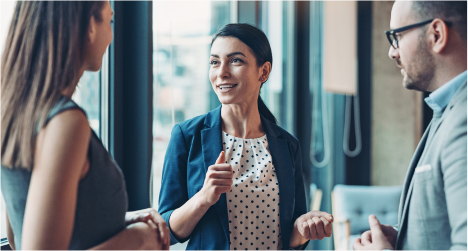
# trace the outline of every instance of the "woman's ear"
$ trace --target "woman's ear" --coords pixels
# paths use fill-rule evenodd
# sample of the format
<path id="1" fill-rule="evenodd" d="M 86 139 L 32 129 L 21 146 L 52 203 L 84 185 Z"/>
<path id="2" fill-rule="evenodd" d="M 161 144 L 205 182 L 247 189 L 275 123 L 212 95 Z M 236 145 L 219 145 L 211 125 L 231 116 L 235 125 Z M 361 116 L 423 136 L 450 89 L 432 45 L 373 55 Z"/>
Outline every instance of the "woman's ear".
<path id="1" fill-rule="evenodd" d="M 270 72 L 272 67 L 271 63 L 267 61 L 267 62 L 264 63 L 263 66 L 260 67 L 260 77 L 259 81 L 262 83 L 266 82 L 268 80 Z"/>
<path id="2" fill-rule="evenodd" d="M 97 29 L 96 24 L 97 26 L 96 20 L 94 16 L 91 16 L 88 31 L 88 40 L 89 44 L 94 44 L 97 38 Z"/>

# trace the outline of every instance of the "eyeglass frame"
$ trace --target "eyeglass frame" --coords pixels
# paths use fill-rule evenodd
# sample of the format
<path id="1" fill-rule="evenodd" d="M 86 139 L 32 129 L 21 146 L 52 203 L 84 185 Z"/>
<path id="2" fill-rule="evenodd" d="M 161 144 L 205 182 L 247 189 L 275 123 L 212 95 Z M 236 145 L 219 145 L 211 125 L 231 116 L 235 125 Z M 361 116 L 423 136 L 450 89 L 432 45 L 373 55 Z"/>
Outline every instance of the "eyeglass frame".
<path id="1" fill-rule="evenodd" d="M 391 45 L 394 49 L 399 49 L 398 40 L 395 35 L 397 33 L 398 33 L 420 26 L 433 22 L 436 19 L 431 19 L 429 20 L 428 20 L 410 25 L 402 27 L 396 29 L 392 29 L 387 31 L 385 31 L 387 38 Z M 448 21 L 444 21 L 448 27 L 450 27 L 452 23 Z M 395 40 L 395 44 L 394 46 L 394 42 Z"/>

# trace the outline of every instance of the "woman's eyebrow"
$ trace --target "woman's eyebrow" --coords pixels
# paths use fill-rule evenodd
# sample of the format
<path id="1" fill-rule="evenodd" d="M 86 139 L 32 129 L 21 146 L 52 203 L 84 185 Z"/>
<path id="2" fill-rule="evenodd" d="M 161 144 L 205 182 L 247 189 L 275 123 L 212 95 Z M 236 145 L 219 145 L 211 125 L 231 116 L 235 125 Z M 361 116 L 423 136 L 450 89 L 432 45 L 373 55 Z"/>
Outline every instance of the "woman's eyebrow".
<path id="1" fill-rule="evenodd" d="M 247 57 L 241 52 L 234 52 L 227 55 L 228 58 L 233 56 L 236 55 L 241 55 L 245 57 Z"/>
<path id="2" fill-rule="evenodd" d="M 247 57 L 241 52 L 234 52 L 227 55 L 228 58 L 233 56 L 236 55 L 241 55 L 245 57 Z M 210 54 L 211 57 L 219 58 L 219 56 L 215 54 Z"/>

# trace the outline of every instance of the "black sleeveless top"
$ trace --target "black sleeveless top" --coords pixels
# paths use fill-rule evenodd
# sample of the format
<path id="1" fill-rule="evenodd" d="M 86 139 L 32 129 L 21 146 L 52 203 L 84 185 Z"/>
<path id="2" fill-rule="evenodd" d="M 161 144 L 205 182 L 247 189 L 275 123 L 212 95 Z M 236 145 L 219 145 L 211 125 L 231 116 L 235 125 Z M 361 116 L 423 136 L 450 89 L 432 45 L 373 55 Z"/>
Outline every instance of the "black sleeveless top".
<path id="1" fill-rule="evenodd" d="M 118 166 L 104 147 L 96 135 L 93 131 L 89 143 L 88 157 L 90 166 L 88 172 L 84 178 L 79 182 L 75 218 L 72 236 L 69 249 L 88 249 L 105 241 L 115 235 L 126 227 L 125 220 L 125 216 L 127 209 L 127 197 L 125 184 L 122 172 Z M 21 249 L 23 219 L 31 176 L 31 172 L 21 168 L 7 168 L 2 165 L 1 170 L 1 188 L 5 201 L 10 223 L 14 234 L 16 248 Z M 47 122 L 61 112 L 71 109 L 79 109 L 83 111 L 77 104 L 67 97 L 62 97 L 50 112 L 48 117 Z"/>

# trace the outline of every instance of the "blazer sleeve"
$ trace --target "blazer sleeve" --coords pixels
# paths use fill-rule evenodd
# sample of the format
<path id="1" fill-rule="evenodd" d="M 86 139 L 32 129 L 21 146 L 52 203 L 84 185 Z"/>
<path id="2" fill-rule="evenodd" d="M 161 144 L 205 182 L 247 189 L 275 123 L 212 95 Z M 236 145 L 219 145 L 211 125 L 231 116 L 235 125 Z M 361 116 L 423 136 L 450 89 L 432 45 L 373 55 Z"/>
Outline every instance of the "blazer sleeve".
<path id="1" fill-rule="evenodd" d="M 448 133 L 442 148 L 441 167 L 443 173 L 444 189 L 449 221 L 451 229 L 451 249 L 467 249 L 467 130 L 466 101 L 463 105 L 465 109 L 461 109 L 457 115 L 458 119 L 453 125 L 453 129 Z"/>
<path id="2" fill-rule="evenodd" d="M 171 215 L 174 210 L 180 207 L 188 201 L 187 184 L 187 171 L 188 151 L 186 146 L 182 128 L 178 124 L 173 127 L 170 140 L 166 152 L 163 168 L 160 194 L 159 199 L 159 207 L 158 211 L 166 222 L 170 230 L 171 245 L 180 242 L 184 242 L 188 240 L 190 236 L 182 240 L 177 239 L 173 234 L 171 229 L 169 220 Z"/>
<path id="3" fill-rule="evenodd" d="M 304 182 L 303 178 L 302 163 L 302 158 L 300 145 L 298 141 L 295 141 L 296 149 L 294 155 L 294 168 L 295 190 L 295 204 L 291 227 L 293 227 L 296 220 L 298 218 L 302 215 L 307 213 L 306 199 Z M 309 240 L 301 246 L 296 249 L 304 250 L 307 246 L 310 240 Z"/>

